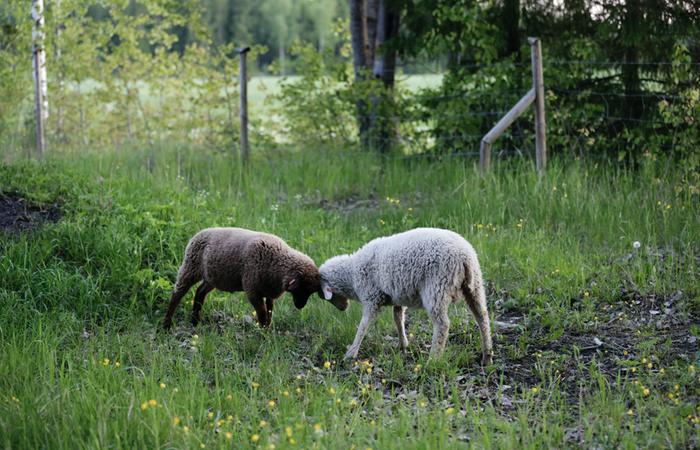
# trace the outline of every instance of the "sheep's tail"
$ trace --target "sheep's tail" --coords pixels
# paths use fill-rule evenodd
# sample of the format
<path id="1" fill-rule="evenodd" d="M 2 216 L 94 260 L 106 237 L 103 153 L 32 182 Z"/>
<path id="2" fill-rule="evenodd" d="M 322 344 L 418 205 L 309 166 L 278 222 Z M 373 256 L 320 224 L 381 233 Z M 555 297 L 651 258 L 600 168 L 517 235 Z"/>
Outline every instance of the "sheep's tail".
<path id="1" fill-rule="evenodd" d="M 465 276 L 462 285 L 462 290 L 469 308 L 474 316 L 480 331 L 481 336 L 482 356 L 482 365 L 488 365 L 492 363 L 493 351 L 489 317 L 486 302 L 485 290 L 483 282 L 482 275 L 478 262 L 474 257 L 464 263 Z"/>

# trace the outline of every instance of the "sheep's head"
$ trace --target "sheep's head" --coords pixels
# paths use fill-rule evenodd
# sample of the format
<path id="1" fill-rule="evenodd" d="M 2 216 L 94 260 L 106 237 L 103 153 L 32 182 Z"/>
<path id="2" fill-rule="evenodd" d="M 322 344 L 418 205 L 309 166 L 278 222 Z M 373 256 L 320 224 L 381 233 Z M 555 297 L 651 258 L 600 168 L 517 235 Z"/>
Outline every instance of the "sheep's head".
<path id="1" fill-rule="evenodd" d="M 343 312 L 348 306 L 348 297 L 355 297 L 350 277 L 349 262 L 349 255 L 342 255 L 330 259 L 323 264 L 319 270 L 321 274 L 321 292 L 319 295 Z"/>
<path id="2" fill-rule="evenodd" d="M 293 297 L 294 304 L 298 309 L 302 309 L 306 304 L 310 296 L 320 290 L 320 276 L 318 270 L 315 266 L 309 267 L 302 271 L 290 277 L 286 283 L 285 290 L 291 293 Z"/>
<path id="3" fill-rule="evenodd" d="M 326 300 L 328 301 L 341 311 L 345 311 L 348 306 L 348 301 L 347 297 L 333 291 L 333 289 L 327 282 L 323 281 L 321 283 L 321 291 L 320 295 Z"/>

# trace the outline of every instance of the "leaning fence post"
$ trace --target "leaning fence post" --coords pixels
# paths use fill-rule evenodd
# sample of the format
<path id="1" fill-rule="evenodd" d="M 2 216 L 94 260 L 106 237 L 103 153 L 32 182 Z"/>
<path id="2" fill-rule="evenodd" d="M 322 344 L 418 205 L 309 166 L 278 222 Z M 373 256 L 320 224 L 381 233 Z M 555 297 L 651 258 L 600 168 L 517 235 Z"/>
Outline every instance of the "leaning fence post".
<path id="1" fill-rule="evenodd" d="M 248 130 L 247 94 L 247 85 L 246 54 L 250 51 L 250 47 L 238 48 L 237 50 L 240 56 L 239 73 L 240 77 L 240 154 L 241 158 L 244 163 L 248 163 L 249 153 Z"/>
<path id="2" fill-rule="evenodd" d="M 531 37 L 527 39 L 531 47 L 532 70 L 533 80 L 533 88 L 535 91 L 535 120 L 536 142 L 536 164 L 537 170 L 540 175 L 544 174 L 546 167 L 547 159 L 546 136 L 546 129 L 543 73 L 542 62 L 541 43 L 538 38 Z"/>

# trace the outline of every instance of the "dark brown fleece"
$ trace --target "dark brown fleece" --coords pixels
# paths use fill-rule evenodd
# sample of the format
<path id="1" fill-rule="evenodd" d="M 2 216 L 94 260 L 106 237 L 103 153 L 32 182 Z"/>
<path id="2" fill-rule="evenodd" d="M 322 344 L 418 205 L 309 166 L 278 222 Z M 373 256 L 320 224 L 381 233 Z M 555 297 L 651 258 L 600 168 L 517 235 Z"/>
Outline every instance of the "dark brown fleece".
<path id="1" fill-rule="evenodd" d="M 320 290 L 320 275 L 314 262 L 306 255 L 290 247 L 280 238 L 270 234 L 239 228 L 209 228 L 201 231 L 192 238 L 187 246 L 183 263 L 179 270 L 168 310 L 163 325 L 167 330 L 172 324 L 172 316 L 181 299 L 196 282 L 202 281 L 195 294 L 192 316 L 192 324 L 196 325 L 206 295 L 215 288 L 227 292 L 244 291 L 255 310 L 260 325 L 265 327 L 270 324 L 274 300 L 287 291 L 292 293 L 295 305 L 300 309 L 305 305 L 310 295 Z"/>

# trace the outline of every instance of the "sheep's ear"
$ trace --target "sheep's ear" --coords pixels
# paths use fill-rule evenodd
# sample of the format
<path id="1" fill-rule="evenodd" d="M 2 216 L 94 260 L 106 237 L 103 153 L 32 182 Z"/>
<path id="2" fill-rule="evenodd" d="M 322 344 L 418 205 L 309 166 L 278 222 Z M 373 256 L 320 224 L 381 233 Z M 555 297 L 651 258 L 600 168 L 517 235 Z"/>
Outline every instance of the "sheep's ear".
<path id="1" fill-rule="evenodd" d="M 329 300 L 331 299 L 333 295 L 332 291 L 327 283 L 323 282 L 322 283 L 322 289 L 323 295 L 325 300 Z"/>
<path id="2" fill-rule="evenodd" d="M 291 277 L 287 282 L 286 290 L 289 291 L 291 291 L 297 288 L 299 283 L 298 278 L 296 277 Z"/>

